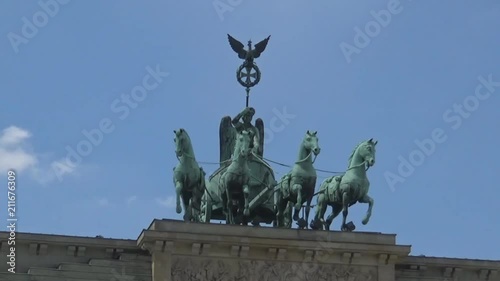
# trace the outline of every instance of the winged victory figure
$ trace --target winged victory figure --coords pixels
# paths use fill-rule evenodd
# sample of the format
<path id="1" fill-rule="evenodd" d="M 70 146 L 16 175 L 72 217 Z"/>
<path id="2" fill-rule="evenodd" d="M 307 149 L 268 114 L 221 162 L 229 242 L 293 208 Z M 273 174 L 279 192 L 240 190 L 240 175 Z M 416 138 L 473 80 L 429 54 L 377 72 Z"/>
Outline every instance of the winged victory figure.
<path id="1" fill-rule="evenodd" d="M 252 132 L 253 137 L 252 148 L 254 153 L 261 157 L 263 156 L 264 134 L 264 125 L 263 121 L 260 117 L 255 121 L 255 125 L 251 124 L 252 119 L 255 114 L 255 109 L 251 107 L 247 107 L 235 117 L 226 116 L 222 118 L 219 131 L 220 137 L 220 161 L 222 166 L 226 160 L 230 159 L 233 152 L 236 134 L 244 130 Z"/>
<path id="2" fill-rule="evenodd" d="M 254 59 L 260 57 L 261 54 L 265 49 L 268 43 L 270 36 L 256 44 L 252 50 L 252 42 L 248 40 L 248 50 L 245 50 L 244 44 L 240 42 L 228 34 L 228 38 L 231 48 L 237 53 L 239 58 L 245 60 L 244 65 L 250 67 L 254 64 Z"/>

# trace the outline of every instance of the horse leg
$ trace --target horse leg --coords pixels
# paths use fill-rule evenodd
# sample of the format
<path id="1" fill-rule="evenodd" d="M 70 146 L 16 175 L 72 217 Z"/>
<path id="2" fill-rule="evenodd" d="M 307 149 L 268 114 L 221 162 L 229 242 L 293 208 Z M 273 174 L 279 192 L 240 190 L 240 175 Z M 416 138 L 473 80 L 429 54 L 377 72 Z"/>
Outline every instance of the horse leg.
<path id="1" fill-rule="evenodd" d="M 176 182 L 175 180 L 176 194 L 176 213 L 179 214 L 182 212 L 181 201 L 181 194 L 183 189 L 183 185 L 182 182 L 177 180 Z"/>
<path id="2" fill-rule="evenodd" d="M 330 230 L 330 227 L 334 219 L 339 215 L 342 210 L 342 209 L 339 205 L 335 204 L 336 205 L 332 205 L 332 212 L 327 218 L 325 224 L 325 228 L 326 230 Z M 325 209 L 326 211 L 326 206 Z"/>
<path id="3" fill-rule="evenodd" d="M 312 196 L 311 196 L 307 199 L 306 203 L 305 216 L 305 226 L 306 230 L 308 228 L 309 216 L 311 208 Z"/>
<path id="4" fill-rule="evenodd" d="M 226 185 L 225 182 L 225 178 L 221 178 L 221 180 L 222 186 L 221 186 L 224 193 L 222 195 L 221 193 L 222 201 L 223 201 L 222 204 L 223 210 L 225 214 L 226 218 L 226 224 L 231 224 L 230 219 L 231 206 L 232 202 L 229 194 L 229 190 Z"/>
<path id="5" fill-rule="evenodd" d="M 291 201 L 288 201 L 285 207 L 284 216 L 284 226 L 287 228 L 291 228 L 292 226 L 292 212 L 294 208 L 294 207 Z"/>
<path id="6" fill-rule="evenodd" d="M 244 209 L 243 214 L 245 217 L 249 217 L 250 216 L 249 201 L 249 188 L 248 184 L 244 184 L 246 185 L 243 185 L 244 203 Z"/>
<path id="7" fill-rule="evenodd" d="M 285 225 L 284 221 L 285 209 L 287 208 L 288 204 L 287 200 L 284 200 L 284 199 L 280 197 L 278 200 L 277 205 L 277 216 L 276 214 L 277 223 L 278 227 L 284 227 Z"/>
<path id="8" fill-rule="evenodd" d="M 349 200 L 349 196 L 347 192 L 343 192 L 342 197 L 342 209 L 343 219 L 341 229 L 342 231 L 346 231 L 348 230 L 346 222 L 347 217 L 348 213 Z"/>
<path id="9" fill-rule="evenodd" d="M 324 215 L 326 211 L 326 197 L 324 193 L 322 193 L 318 195 L 318 196 L 315 216 L 313 220 L 310 224 L 311 229 L 317 229 L 319 228 L 319 224 L 324 222 L 323 221 Z"/>
<path id="10" fill-rule="evenodd" d="M 359 200 L 357 201 L 360 203 L 367 203 L 369 204 L 367 212 L 364 219 L 362 220 L 362 224 L 365 225 L 368 223 L 372 213 L 372 208 L 374 204 L 374 201 L 370 196 L 366 195 Z"/>
<path id="11" fill-rule="evenodd" d="M 234 224 L 233 203 L 233 201 L 230 192 L 228 188 L 226 188 L 227 204 L 227 212 L 226 219 L 229 224 Z"/>
<path id="12" fill-rule="evenodd" d="M 299 213 L 302 207 L 302 185 L 298 184 L 294 184 L 293 187 L 293 192 L 296 192 L 297 196 L 297 203 L 296 201 L 293 217 L 294 222 L 299 220 Z"/>
<path id="13" fill-rule="evenodd" d="M 278 198 L 276 194 L 275 201 L 274 212 L 275 218 L 273 222 L 273 227 L 280 227 L 280 220 L 281 212 L 280 207 L 281 201 L 279 196 Z"/>
<path id="14" fill-rule="evenodd" d="M 183 201 L 185 208 L 185 212 L 183 217 L 184 221 L 190 221 L 192 217 L 192 197 L 190 198 L 186 195 L 185 195 L 182 197 L 186 199 Z"/>
<path id="15" fill-rule="evenodd" d="M 199 181 L 199 185 L 196 186 L 193 190 L 192 198 L 192 202 L 193 206 L 191 208 L 192 214 L 191 214 L 193 222 L 199 222 L 200 213 L 201 211 L 201 203 L 203 194 L 205 189 L 205 185 L 204 172 L 202 168 L 200 168 Z"/>
<path id="16" fill-rule="evenodd" d="M 190 202 L 191 217 L 191 221 L 198 222 L 200 205 L 201 205 L 199 202 L 199 192 L 198 188 L 194 188 L 192 194 L 192 196 Z"/>

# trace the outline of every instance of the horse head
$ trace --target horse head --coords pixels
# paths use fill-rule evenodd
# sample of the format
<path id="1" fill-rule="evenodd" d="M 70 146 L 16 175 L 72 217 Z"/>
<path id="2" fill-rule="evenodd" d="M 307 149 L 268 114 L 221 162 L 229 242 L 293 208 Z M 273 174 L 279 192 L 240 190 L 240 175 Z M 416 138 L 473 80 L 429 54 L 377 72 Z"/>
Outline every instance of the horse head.
<path id="1" fill-rule="evenodd" d="M 248 157 L 251 153 L 251 146 L 253 135 L 253 133 L 245 130 L 237 134 L 236 138 L 236 142 L 234 147 L 234 151 L 233 155 L 238 158 L 242 157 L 244 158 Z"/>
<path id="2" fill-rule="evenodd" d="M 375 164 L 376 145 L 379 141 L 373 141 L 373 137 L 369 140 L 364 142 L 358 147 L 357 152 L 357 153 L 362 159 L 366 164 L 369 168 Z"/>
<path id="3" fill-rule="evenodd" d="M 175 152 L 177 157 L 182 157 L 186 152 L 187 154 L 189 149 L 190 143 L 190 139 L 186 131 L 182 128 L 178 129 L 180 130 L 175 130 L 173 131 L 175 135 L 174 141 L 175 143 Z"/>
<path id="4" fill-rule="evenodd" d="M 309 131 L 309 129 L 306 133 L 303 143 L 304 146 L 308 153 L 309 154 L 312 152 L 316 156 L 320 153 L 321 149 L 319 146 L 318 142 L 317 131 Z"/>

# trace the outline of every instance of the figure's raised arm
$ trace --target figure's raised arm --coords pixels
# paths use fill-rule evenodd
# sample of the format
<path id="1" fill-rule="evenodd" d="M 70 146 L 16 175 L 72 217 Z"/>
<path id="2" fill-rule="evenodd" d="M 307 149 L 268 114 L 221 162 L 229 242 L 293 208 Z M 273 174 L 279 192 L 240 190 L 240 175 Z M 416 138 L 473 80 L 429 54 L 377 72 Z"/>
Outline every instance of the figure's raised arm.
<path id="1" fill-rule="evenodd" d="M 244 113 L 244 112 L 245 111 L 241 112 L 232 119 L 231 123 L 235 126 L 238 124 Z"/>

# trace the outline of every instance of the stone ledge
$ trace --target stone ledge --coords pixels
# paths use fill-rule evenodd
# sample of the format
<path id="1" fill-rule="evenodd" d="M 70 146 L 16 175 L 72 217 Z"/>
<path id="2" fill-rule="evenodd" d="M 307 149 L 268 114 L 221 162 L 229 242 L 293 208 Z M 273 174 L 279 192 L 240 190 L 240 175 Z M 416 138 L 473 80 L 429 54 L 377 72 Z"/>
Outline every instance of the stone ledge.
<path id="1" fill-rule="evenodd" d="M 122 239 L 100 238 L 89 237 L 73 236 L 61 235 L 47 234 L 27 233 L 17 232 L 16 237 L 17 243 L 24 244 L 30 244 L 34 243 L 38 244 L 57 245 L 65 246 L 72 245 L 80 245 L 88 247 L 120 248 L 125 249 L 137 249 L 137 245 L 135 240 Z M 0 241 L 7 241 L 9 236 L 9 232 L 0 232 Z"/>
<path id="2" fill-rule="evenodd" d="M 477 280 L 500 281 L 498 274 L 500 270 L 500 261 L 483 260 L 465 259 L 451 258 L 415 256 L 409 256 L 400 260 L 396 265 L 396 276 L 403 278 L 443 278 L 453 280 L 457 278 L 460 280 Z"/>
<path id="3" fill-rule="evenodd" d="M 263 237 L 254 238 L 250 237 L 241 242 L 241 237 L 224 235 L 224 237 L 216 233 L 210 235 L 192 234 L 157 231 L 144 231 L 138 239 L 138 245 L 140 246 L 147 242 L 166 241 L 175 241 L 175 244 L 186 244 L 199 243 L 210 244 L 215 247 L 222 246 L 245 245 L 243 246 L 251 245 L 251 248 L 261 248 L 266 247 L 273 248 L 283 248 L 303 250 L 314 250 L 363 253 L 380 254 L 378 253 L 392 254 L 400 256 L 406 256 L 410 251 L 410 246 L 390 245 L 379 245 L 359 243 L 351 243 L 339 241 L 330 241 L 330 242 L 318 240 L 315 241 L 298 239 L 294 240 L 275 239 Z"/>
<path id="4" fill-rule="evenodd" d="M 431 267 L 450 268 L 475 269 L 479 268 L 500 270 L 500 260 L 489 260 L 467 259 L 436 257 L 407 256 L 398 262 L 398 265 L 407 265 L 412 266 L 414 265 Z"/>
<path id="5" fill-rule="evenodd" d="M 375 266 L 393 264 L 401 257 L 407 256 L 410 251 L 410 246 L 395 245 L 395 235 L 391 235 L 376 233 L 351 233 L 290 229 L 260 228 L 231 225 L 221 225 L 193 223 L 187 223 L 179 221 L 154 220 L 149 229 L 143 231 L 136 242 L 140 248 L 149 250 L 151 254 L 167 252 L 165 245 L 170 244 L 167 255 L 180 256 L 204 256 L 214 258 L 258 259 L 265 260 L 303 262 L 317 262 L 331 264 L 371 265 Z M 210 245 L 210 251 L 204 251 L 204 245 Z"/>
<path id="6" fill-rule="evenodd" d="M 150 225 L 148 229 L 143 231 L 153 231 L 203 235 L 204 234 L 210 235 L 227 236 L 250 238 L 260 238 L 290 240 L 311 241 L 331 241 L 349 243 L 355 243 L 381 245 L 396 245 L 396 234 L 386 234 L 371 232 L 352 232 L 330 231 L 320 231 L 263 227 L 254 227 L 250 226 L 246 227 L 235 225 L 215 224 L 193 223 L 187 223 L 183 221 L 173 220 L 154 220 Z"/>

